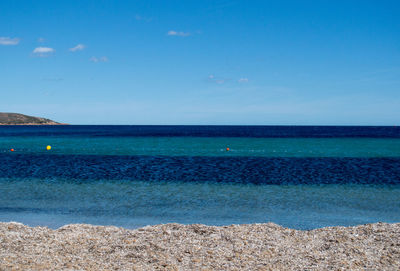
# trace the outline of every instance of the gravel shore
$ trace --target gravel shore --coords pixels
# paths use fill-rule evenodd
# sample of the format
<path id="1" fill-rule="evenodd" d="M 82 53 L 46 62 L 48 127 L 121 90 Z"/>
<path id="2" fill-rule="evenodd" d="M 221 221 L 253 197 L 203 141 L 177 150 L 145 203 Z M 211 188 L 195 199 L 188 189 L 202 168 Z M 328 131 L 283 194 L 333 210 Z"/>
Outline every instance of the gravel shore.
<path id="1" fill-rule="evenodd" d="M 0 223 L 0 270 L 350 270 L 400 270 L 400 223 L 394 224 L 380 223 L 363 225 L 355 227 L 332 227 L 306 231 L 302 231 L 285 228 L 272 223 L 264 224 L 236 225 L 218 227 L 214 226 L 170 224 L 150 226 L 134 230 L 130 230 L 122 228 L 97 226 L 78 224 L 65 226 L 55 230 L 44 227 L 30 227 L 17 223 Z"/>

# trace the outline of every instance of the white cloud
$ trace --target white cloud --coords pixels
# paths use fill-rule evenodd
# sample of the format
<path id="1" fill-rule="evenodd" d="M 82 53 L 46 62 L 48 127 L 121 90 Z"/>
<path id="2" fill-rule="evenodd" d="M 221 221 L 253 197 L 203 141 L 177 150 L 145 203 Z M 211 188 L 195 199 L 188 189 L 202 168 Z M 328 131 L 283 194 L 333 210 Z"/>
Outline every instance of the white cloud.
<path id="1" fill-rule="evenodd" d="M 33 52 L 34 53 L 38 54 L 42 54 L 53 53 L 55 50 L 53 48 L 47 47 L 38 47 L 34 49 Z"/>
<path id="2" fill-rule="evenodd" d="M 97 63 L 95 62 L 99 62 L 99 59 L 95 57 L 91 57 L 89 60 L 89 61 Z"/>
<path id="3" fill-rule="evenodd" d="M 18 38 L 2 37 L 0 37 L 0 45 L 17 45 L 19 43 L 20 39 Z"/>
<path id="4" fill-rule="evenodd" d="M 44 78 L 40 79 L 43 81 L 52 82 L 59 82 L 64 80 L 63 78 L 57 77 L 46 77 L 48 78 Z"/>
<path id="5" fill-rule="evenodd" d="M 84 44 L 79 44 L 74 47 L 69 49 L 69 51 L 73 52 L 80 51 L 84 50 L 86 47 Z"/>
<path id="6" fill-rule="evenodd" d="M 39 37 L 37 41 L 40 43 L 46 42 L 45 41 L 45 39 L 41 37 L 40 38 Z"/>
<path id="7" fill-rule="evenodd" d="M 145 17 L 137 14 L 136 16 L 135 14 L 135 18 L 138 22 L 139 21 L 151 22 L 152 20 L 152 18 L 150 17 Z"/>
<path id="8" fill-rule="evenodd" d="M 34 49 L 33 52 L 36 56 L 42 57 L 46 57 L 50 55 L 56 51 L 52 48 L 48 47 L 38 47 Z"/>
<path id="9" fill-rule="evenodd" d="M 95 63 L 100 62 L 108 62 L 108 58 L 104 56 L 99 58 L 92 56 L 94 57 L 92 57 L 88 60 Z"/>
<path id="10" fill-rule="evenodd" d="M 208 77 L 208 79 L 209 81 L 220 85 L 225 83 L 228 80 L 226 79 L 221 77 L 217 77 L 213 74 L 210 74 Z"/>
<path id="11" fill-rule="evenodd" d="M 178 32 L 173 30 L 171 30 L 167 32 L 167 35 L 170 36 L 179 36 L 184 37 L 192 35 L 188 32 L 181 32 L 183 31 Z"/>
<path id="12" fill-rule="evenodd" d="M 249 82 L 248 78 L 241 78 L 237 81 L 240 83 L 245 83 Z"/>

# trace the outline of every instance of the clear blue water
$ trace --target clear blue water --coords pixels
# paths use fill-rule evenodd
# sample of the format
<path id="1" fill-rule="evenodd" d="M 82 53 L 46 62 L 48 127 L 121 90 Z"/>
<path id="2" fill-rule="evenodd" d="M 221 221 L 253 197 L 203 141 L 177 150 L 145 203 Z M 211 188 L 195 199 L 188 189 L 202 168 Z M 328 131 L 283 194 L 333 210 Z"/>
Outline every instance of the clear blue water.
<path id="1" fill-rule="evenodd" d="M 155 156 L 159 155 L 170 156 L 216 156 L 233 157 L 237 156 L 254 157 L 400 157 L 400 138 L 259 138 L 231 137 L 156 137 L 152 136 L 144 137 L 90 137 L 78 136 L 74 137 L 60 136 L 10 136 L 8 137 L 0 137 L 0 154 L 9 152 L 10 148 L 15 148 L 15 153 L 34 154 L 48 154 L 45 147 L 50 144 L 52 148 L 51 154 L 82 155 L 138 155 Z M 228 146 L 230 151 L 225 151 Z"/>
<path id="2" fill-rule="evenodd" d="M 69 223 L 87 223 L 101 225 L 112 225 L 134 228 L 146 225 L 172 222 L 217 225 L 272 222 L 291 228 L 306 229 L 339 225 L 353 225 L 376 222 L 400 222 L 400 127 L 314 127 L 278 126 L 138 126 L 0 126 L 0 221 L 18 221 L 32 226 L 39 225 L 55 228 Z M 53 146 L 51 151 L 46 150 L 47 145 Z"/>

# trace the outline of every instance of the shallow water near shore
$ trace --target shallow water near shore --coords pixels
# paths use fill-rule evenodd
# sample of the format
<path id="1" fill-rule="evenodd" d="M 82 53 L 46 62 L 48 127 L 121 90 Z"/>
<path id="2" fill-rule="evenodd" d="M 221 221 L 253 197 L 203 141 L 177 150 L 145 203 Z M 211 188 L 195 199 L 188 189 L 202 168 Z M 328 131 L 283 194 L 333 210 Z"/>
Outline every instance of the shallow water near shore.
<path id="1" fill-rule="evenodd" d="M 85 223 L 99 225 L 111 225 L 133 228 L 149 225 L 174 222 L 187 224 L 196 223 L 219 225 L 272 222 L 295 229 L 310 229 L 328 226 L 346 226 L 378 222 L 400 222 L 400 127 L 316 127 L 178 126 L 94 126 L 22 127 L 0 127 L 0 222 L 18 221 L 31 226 L 48 226 L 54 228 L 73 223 Z M 51 151 L 46 151 L 47 144 L 52 146 Z"/>
<path id="2" fill-rule="evenodd" d="M 307 229 L 341 225 L 345 226 L 369 223 L 380 221 L 391 222 L 400 222 L 400 185 L 377 186 L 352 184 L 340 185 L 270 185 L 232 184 L 208 182 L 204 183 L 158 182 L 98 180 L 94 182 L 48 179 L 50 180 L 1 179 L 0 194 L 0 221 L 18 221 L 31 226 L 41 225 L 56 228 L 66 224 L 81 223 L 100 225 L 112 225 L 133 228 L 141 227 L 146 225 L 177 222 L 187 224 L 198 223 L 210 225 L 223 225 L 273 222 L 290 228 Z"/>

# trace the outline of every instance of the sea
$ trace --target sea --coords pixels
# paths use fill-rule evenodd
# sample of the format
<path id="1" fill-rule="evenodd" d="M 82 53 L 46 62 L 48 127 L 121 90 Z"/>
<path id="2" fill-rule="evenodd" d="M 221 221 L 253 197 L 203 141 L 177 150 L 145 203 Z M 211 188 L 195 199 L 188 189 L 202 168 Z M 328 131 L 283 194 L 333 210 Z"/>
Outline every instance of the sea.
<path id="1" fill-rule="evenodd" d="M 274 222 L 285 227 L 305 230 L 330 226 L 347 226 L 379 222 L 400 222 L 400 127 L 366 126 L 124 126 L 68 125 L 64 126 L 0 126 L 0 222 L 16 221 L 32 226 L 43 226 L 57 228 L 67 224 L 80 223 L 135 228 L 157 224 L 170 223 L 221 225 Z"/>

